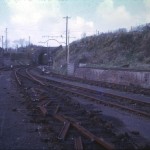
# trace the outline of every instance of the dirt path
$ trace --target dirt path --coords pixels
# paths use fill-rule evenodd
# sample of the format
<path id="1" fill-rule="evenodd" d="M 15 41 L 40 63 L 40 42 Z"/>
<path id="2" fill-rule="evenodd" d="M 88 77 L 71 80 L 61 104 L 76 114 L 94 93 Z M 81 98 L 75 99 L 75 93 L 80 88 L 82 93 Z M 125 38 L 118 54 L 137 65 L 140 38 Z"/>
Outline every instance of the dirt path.
<path id="1" fill-rule="evenodd" d="M 36 124 L 30 123 L 30 119 L 28 110 L 25 108 L 23 95 L 19 92 L 14 81 L 11 80 L 11 72 L 1 72 L 0 75 L 0 150 L 13 149 L 17 150 L 36 149 L 44 150 L 48 149 L 48 148 L 46 144 L 42 142 L 41 138 L 37 131 L 38 127 L 38 125 Z"/>

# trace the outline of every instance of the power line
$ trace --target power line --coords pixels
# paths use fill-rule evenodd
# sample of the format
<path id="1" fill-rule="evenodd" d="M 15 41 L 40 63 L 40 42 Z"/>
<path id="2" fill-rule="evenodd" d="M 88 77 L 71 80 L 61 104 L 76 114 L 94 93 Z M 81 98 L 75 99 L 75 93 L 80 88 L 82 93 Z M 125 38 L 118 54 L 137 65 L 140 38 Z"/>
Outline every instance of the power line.
<path id="1" fill-rule="evenodd" d="M 38 29 L 40 28 L 36 29 L 34 28 L 38 27 L 40 27 L 36 25 L 34 26 L 30 26 L 30 28 L 21 26 L 16 26 L 16 28 L 12 27 L 12 29 L 10 26 L 9 30 L 13 30 L 22 31 L 20 30 L 25 31 L 47 31 L 48 27 L 44 29 L 42 28 Z M 58 30 L 59 33 L 61 30 Z"/>
<path id="2" fill-rule="evenodd" d="M 21 31 L 19 32 L 23 31 L 28 32 L 34 31 L 32 32 L 39 32 L 39 33 L 47 31 L 49 29 L 45 30 L 47 29 L 39 29 L 41 30 L 30 28 L 32 29 L 27 28 L 29 29 L 15 28 L 17 29 L 13 28 L 9 28 L 10 33 L 12 31 Z M 60 32 L 65 33 L 67 32 L 64 30 L 58 30 L 51 33 L 52 34 L 59 34 Z M 71 30 L 70 28 L 71 33 L 84 33 L 82 32 L 84 31 L 78 30 Z M 94 34 L 94 32 L 91 28 L 91 30 L 85 31 L 84 32 L 89 33 L 90 34 Z"/>
<path id="3" fill-rule="evenodd" d="M 42 38 L 60 38 L 62 36 L 53 36 L 46 35 L 42 36 Z"/>

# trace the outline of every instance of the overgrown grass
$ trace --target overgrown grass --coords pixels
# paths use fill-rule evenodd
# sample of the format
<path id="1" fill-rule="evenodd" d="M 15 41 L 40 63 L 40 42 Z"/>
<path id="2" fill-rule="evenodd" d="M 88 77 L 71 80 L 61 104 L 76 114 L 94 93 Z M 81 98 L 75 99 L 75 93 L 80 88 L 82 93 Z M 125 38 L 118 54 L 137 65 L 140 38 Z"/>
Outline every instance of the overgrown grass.
<path id="1" fill-rule="evenodd" d="M 75 63 L 85 63 L 88 65 L 86 66 L 95 67 L 113 67 L 128 68 L 141 69 L 139 68 L 146 69 L 150 69 L 150 24 L 145 24 L 147 25 L 138 26 L 127 32 L 126 30 L 119 30 L 115 32 L 103 33 L 99 35 L 95 35 L 81 39 L 70 44 L 70 62 Z M 59 66 L 64 65 L 66 61 L 66 51 L 64 50 L 62 51 L 57 53 L 57 55 L 55 59 L 56 65 L 59 69 Z"/>

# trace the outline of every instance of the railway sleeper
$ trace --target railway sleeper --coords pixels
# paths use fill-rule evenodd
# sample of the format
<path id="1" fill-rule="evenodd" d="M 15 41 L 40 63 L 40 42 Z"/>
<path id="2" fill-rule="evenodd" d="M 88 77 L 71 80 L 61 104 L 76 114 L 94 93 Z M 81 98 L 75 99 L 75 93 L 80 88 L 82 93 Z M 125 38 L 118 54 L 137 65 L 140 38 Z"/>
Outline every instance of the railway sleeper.
<path id="1" fill-rule="evenodd" d="M 64 140 L 66 136 L 70 126 L 70 122 L 69 121 L 65 121 L 67 122 L 64 122 L 64 125 L 61 130 L 58 136 L 58 139 Z"/>

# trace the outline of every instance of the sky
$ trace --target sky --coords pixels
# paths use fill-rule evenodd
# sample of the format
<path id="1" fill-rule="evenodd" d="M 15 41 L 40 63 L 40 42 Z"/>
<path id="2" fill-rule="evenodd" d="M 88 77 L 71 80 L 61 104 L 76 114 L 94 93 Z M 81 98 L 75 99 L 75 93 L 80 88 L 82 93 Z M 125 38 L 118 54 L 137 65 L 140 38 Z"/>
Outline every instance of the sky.
<path id="1" fill-rule="evenodd" d="M 49 40 L 48 45 L 51 46 L 58 46 L 61 42 L 65 42 L 65 38 L 66 20 L 64 17 L 69 16 L 68 23 L 68 31 L 70 39 L 68 40 L 71 42 L 80 39 L 86 32 L 86 36 L 93 35 L 99 31 L 99 33 L 111 31 L 114 31 L 120 28 L 124 28 L 129 29 L 133 26 L 136 26 L 150 22 L 150 0 L 0 0 L 0 41 L 3 35 L 5 40 L 5 30 L 7 27 L 8 33 L 9 47 L 11 46 L 15 47 L 16 45 L 15 40 L 22 39 L 28 40 L 30 35 L 31 42 L 33 44 L 46 46 L 46 41 L 49 39 L 56 39 L 54 40 Z"/>

